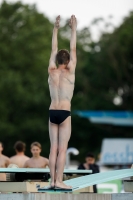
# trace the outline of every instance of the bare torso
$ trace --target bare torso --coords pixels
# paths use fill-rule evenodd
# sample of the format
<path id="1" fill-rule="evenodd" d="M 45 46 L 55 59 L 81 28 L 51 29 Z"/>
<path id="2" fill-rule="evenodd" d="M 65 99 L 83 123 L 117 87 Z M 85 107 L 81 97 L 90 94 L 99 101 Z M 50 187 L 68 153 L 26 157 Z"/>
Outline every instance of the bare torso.
<path id="1" fill-rule="evenodd" d="M 23 168 L 25 162 L 30 159 L 30 158 L 24 155 L 16 155 L 10 158 L 10 163 L 12 164 L 16 164 L 19 168 Z"/>
<path id="2" fill-rule="evenodd" d="M 48 167 L 48 159 L 41 156 L 37 158 L 31 157 L 33 158 L 31 158 L 27 161 L 26 162 L 24 166 L 24 167 L 29 168 L 46 168 L 47 165 Z"/>
<path id="3" fill-rule="evenodd" d="M 10 163 L 9 158 L 3 155 L 0 155 L 0 168 L 4 168 L 8 167 L 8 166 Z M 6 181 L 6 174 L 4 173 L 0 173 L 0 181 Z"/>
<path id="4" fill-rule="evenodd" d="M 70 110 L 71 108 L 71 100 L 73 95 L 74 87 L 75 77 L 75 73 L 70 73 L 70 70 L 66 68 L 58 68 L 56 69 L 50 70 L 49 75 L 48 81 L 49 85 L 51 100 L 51 104 L 49 109 L 66 110 Z"/>

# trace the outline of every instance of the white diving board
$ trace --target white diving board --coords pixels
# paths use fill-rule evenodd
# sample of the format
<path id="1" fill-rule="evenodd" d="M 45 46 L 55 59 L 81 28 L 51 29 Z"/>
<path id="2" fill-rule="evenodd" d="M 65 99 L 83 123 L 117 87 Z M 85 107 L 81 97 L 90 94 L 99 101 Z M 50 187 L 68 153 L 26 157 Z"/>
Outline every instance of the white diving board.
<path id="1" fill-rule="evenodd" d="M 44 169 L 40 168 L 42 169 L 38 168 L 0 168 L 0 173 L 50 173 L 50 171 L 47 167 L 47 170 L 46 168 Z M 92 170 L 77 170 L 65 169 L 63 173 L 66 174 L 87 174 L 92 173 Z"/>
<path id="2" fill-rule="evenodd" d="M 41 180 L 43 182 L 48 182 L 48 181 L 50 177 L 50 170 L 47 168 L 40 168 L 42 169 L 38 168 L 0 168 L 0 173 L 5 173 L 9 174 L 7 176 L 7 180 L 19 182 L 22 182 L 26 180 Z M 75 170 L 65 169 L 63 173 L 64 174 L 67 176 L 80 175 L 84 176 L 92 173 L 92 170 Z"/>
<path id="3" fill-rule="evenodd" d="M 90 175 L 88 175 L 81 177 L 76 178 L 69 180 L 63 182 L 67 185 L 73 186 L 72 187 L 72 189 L 64 190 L 66 189 L 47 189 L 46 187 L 40 188 L 38 188 L 38 192 L 67 192 L 71 192 L 84 188 L 97 184 L 102 183 L 108 181 L 120 179 L 133 176 L 133 169 L 125 169 L 121 170 L 117 170 L 106 172 L 99 173 Z"/>
<path id="4" fill-rule="evenodd" d="M 74 190 L 80 189 L 93 185 L 102 183 L 113 180 L 122 179 L 128 177 L 133 176 L 133 169 L 125 169 L 121 170 L 117 170 L 106 172 L 99 173 L 85 176 L 83 177 L 75 178 L 75 180 L 73 179 L 65 181 L 63 182 L 68 185 L 72 185 L 73 188 L 77 188 Z"/>

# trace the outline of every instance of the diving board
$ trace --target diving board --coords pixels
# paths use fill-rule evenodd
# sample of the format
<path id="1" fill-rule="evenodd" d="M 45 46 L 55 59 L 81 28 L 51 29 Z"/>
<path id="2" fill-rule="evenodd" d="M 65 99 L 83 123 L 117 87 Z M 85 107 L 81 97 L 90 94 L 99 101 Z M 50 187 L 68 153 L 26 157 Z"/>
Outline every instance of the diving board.
<path id="1" fill-rule="evenodd" d="M 7 180 L 10 181 L 22 182 L 26 180 L 40 180 L 44 182 L 47 182 L 49 180 L 50 176 L 50 171 L 47 167 L 47 169 L 34 168 L 0 168 L 0 173 L 7 173 L 8 177 L 7 175 Z M 63 173 L 64 174 L 69 177 L 74 178 L 71 176 L 76 175 L 87 175 L 93 172 L 91 171 L 93 170 L 75 170 L 65 169 Z"/>
<path id="2" fill-rule="evenodd" d="M 83 176 L 83 177 L 76 178 L 69 180 L 63 182 L 67 185 L 73 186 L 72 187 L 72 189 L 66 190 L 61 189 L 59 190 L 55 188 L 56 189 L 50 189 L 49 191 L 46 187 L 40 188 L 38 188 L 38 192 L 53 192 L 51 191 L 58 192 L 71 192 L 84 188 L 97 184 L 103 183 L 104 182 L 118 179 L 122 179 L 124 178 L 133 176 L 133 169 L 125 169 L 121 170 L 116 170 L 107 172 L 103 172 L 95 174 Z"/>
<path id="3" fill-rule="evenodd" d="M 40 168 L 42 169 L 38 168 L 0 168 L 0 173 L 50 173 L 50 170 L 47 168 L 48 169 L 44 168 Z M 62 173 L 67 174 L 85 174 L 92 173 L 92 170 L 78 170 L 64 169 L 64 172 Z"/>

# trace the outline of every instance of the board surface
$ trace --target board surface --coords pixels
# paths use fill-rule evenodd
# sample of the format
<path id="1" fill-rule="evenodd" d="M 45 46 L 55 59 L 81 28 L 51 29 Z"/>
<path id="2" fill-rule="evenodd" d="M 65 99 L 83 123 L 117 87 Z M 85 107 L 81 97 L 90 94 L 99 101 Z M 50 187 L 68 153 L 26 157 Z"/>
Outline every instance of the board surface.
<path id="1" fill-rule="evenodd" d="M 105 172 L 104 172 L 93 174 L 88 175 L 72 179 L 64 181 L 65 184 L 68 185 L 72 186 L 73 188 L 78 188 L 79 186 L 79 190 L 80 189 L 91 186 L 92 185 L 98 184 L 113 180 L 122 179 L 124 178 L 133 176 L 133 169 L 124 169 L 120 170 L 116 170 Z M 73 189 L 75 190 L 77 189 Z"/>
<path id="2" fill-rule="evenodd" d="M 50 170 L 48 169 L 32 168 L 0 168 L 0 173 L 50 173 Z M 85 174 L 92 173 L 92 170 L 77 170 L 65 169 L 63 173 L 66 174 Z"/>
<path id="3" fill-rule="evenodd" d="M 84 188 L 97 184 L 102 183 L 108 181 L 120 179 L 133 176 L 133 169 L 124 169 L 122 170 L 115 170 L 107 172 L 105 172 L 94 174 L 84 176 L 72 179 L 65 181 L 63 182 L 67 185 L 68 185 L 72 186 L 72 190 L 70 192 Z M 40 189 L 39 187 L 38 192 L 49 192 L 52 190 L 48 190 L 46 191 L 45 187 L 41 188 Z M 68 192 L 70 191 L 64 190 L 60 190 L 60 192 Z M 56 192 L 58 191 L 53 189 L 54 192 Z"/>

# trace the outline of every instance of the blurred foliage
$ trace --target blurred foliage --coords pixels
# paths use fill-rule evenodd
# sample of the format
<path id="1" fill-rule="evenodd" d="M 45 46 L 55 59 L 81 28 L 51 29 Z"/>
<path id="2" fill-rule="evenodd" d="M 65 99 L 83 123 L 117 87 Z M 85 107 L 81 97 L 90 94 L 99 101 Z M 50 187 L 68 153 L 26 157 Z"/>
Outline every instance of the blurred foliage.
<path id="1" fill-rule="evenodd" d="M 13 145 L 16 140 L 23 140 L 27 145 L 27 154 L 31 156 L 29 147 L 32 141 L 39 141 L 42 145 L 43 150 L 42 155 L 48 157 L 50 146 L 48 128 L 48 113 L 50 101 L 48 82 L 47 83 L 48 75 L 47 71 L 51 47 L 51 41 L 53 25 L 45 15 L 38 12 L 35 6 L 24 5 L 20 2 L 10 4 L 3 0 L 0 9 L 0 139 L 5 145 L 4 153 L 9 156 L 14 155 Z M 90 30 L 86 27 L 80 31 L 77 31 L 77 54 L 78 62 L 76 72 L 76 79 L 74 95 L 72 102 L 72 110 L 133 110 L 133 47 L 133 13 L 131 12 L 129 16 L 125 18 L 121 26 L 117 28 L 111 33 L 106 32 L 102 34 L 99 42 L 93 42 Z M 105 137 L 133 137 L 133 128 L 129 127 L 118 127 L 106 125 L 100 125 L 92 124 L 86 119 L 80 118 L 72 114 L 72 135 L 69 143 L 69 147 L 73 146 L 79 149 L 80 155 L 75 158 L 83 161 L 86 151 L 92 151 L 97 155 L 100 151 L 102 139 Z M 70 30 L 66 20 L 66 25 L 60 29 L 58 37 L 59 43 L 59 48 L 69 49 Z M 122 103 L 116 106 L 113 102 L 114 97 L 121 97 Z M 93 23 L 99 23 L 97 18 Z"/>

